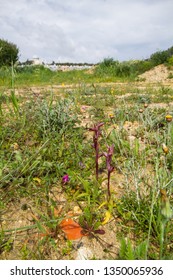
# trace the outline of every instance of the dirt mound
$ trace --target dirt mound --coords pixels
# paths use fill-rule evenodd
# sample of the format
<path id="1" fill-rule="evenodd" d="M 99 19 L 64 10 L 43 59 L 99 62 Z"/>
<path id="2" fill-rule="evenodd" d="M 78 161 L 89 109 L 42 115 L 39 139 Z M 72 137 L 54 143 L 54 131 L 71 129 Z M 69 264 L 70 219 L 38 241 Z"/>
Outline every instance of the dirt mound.
<path id="1" fill-rule="evenodd" d="M 162 64 L 163 65 L 159 65 L 148 71 L 140 75 L 139 76 L 140 79 L 145 79 L 146 82 L 159 82 L 170 81 L 169 77 L 171 73 L 173 76 L 173 70 L 169 70 L 166 66 Z"/>

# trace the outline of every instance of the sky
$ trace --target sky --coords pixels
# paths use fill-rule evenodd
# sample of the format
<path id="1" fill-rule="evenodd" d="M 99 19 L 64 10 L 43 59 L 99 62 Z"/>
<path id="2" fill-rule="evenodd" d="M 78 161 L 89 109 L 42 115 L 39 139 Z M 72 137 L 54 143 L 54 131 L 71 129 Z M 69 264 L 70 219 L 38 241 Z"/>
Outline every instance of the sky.
<path id="1" fill-rule="evenodd" d="M 37 56 L 45 62 L 80 62 L 95 63 L 103 61 L 106 57 L 121 61 L 144 59 L 148 58 L 153 52 L 165 50 L 173 46 L 173 18 L 172 14 L 173 8 L 173 0 L 5 0 L 0 0 L 0 38 L 16 44 L 20 51 L 19 61 L 25 61 Z"/>

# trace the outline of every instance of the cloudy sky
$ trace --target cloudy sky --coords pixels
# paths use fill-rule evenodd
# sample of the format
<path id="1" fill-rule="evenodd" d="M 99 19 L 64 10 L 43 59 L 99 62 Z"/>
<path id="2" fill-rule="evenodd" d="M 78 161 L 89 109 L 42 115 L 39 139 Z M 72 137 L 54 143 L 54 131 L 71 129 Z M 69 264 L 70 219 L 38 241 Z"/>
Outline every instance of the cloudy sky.
<path id="1" fill-rule="evenodd" d="M 48 62 L 54 61 L 59 62 L 84 62 L 93 63 L 102 61 L 105 58 L 111 57 L 120 61 L 134 59 L 143 59 L 147 58 L 153 53 L 159 50 L 165 50 L 173 45 L 173 18 L 172 14 L 173 8 L 173 0 L 5 0 L 0 0 L 0 37 L 16 44 L 20 50 L 20 60 L 24 61 L 33 57 L 37 56 Z"/>

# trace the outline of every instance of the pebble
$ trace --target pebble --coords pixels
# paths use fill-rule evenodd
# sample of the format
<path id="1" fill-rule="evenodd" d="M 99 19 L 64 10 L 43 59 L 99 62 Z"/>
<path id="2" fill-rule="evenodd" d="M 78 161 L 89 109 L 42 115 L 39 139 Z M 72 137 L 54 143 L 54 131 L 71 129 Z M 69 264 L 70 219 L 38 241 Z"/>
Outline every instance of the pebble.
<path id="1" fill-rule="evenodd" d="M 77 258 L 76 256 L 75 260 L 88 260 L 92 258 L 93 257 L 93 253 L 92 252 L 89 248 L 85 247 L 82 247 L 78 249 L 77 254 Z"/>

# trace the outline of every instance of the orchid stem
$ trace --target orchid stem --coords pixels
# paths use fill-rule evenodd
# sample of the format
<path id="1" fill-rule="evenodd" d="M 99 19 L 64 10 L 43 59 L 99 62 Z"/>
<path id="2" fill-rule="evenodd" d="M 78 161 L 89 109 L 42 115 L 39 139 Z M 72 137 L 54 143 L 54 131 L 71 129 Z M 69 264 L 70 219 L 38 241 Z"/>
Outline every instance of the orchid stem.
<path id="1" fill-rule="evenodd" d="M 111 172 L 109 170 L 108 173 L 108 186 L 107 184 L 108 190 L 108 199 L 109 201 L 111 196 L 110 187 L 110 176 Z"/>

